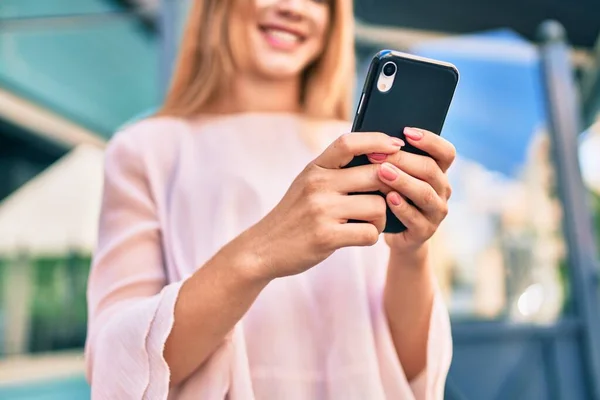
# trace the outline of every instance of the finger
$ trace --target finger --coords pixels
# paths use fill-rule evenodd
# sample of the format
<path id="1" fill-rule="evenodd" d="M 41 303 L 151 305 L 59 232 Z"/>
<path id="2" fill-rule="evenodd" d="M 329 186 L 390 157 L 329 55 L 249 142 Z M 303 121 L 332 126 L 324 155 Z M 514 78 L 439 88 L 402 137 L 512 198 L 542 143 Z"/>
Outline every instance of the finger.
<path id="1" fill-rule="evenodd" d="M 371 246 L 378 242 L 380 233 L 376 226 L 370 223 L 347 223 L 338 225 L 334 228 L 335 232 L 334 232 L 336 239 L 336 248 L 356 246 Z"/>
<path id="2" fill-rule="evenodd" d="M 387 196 L 387 201 L 393 214 L 403 223 L 411 234 L 423 238 L 429 238 L 435 230 L 435 225 L 430 222 L 417 208 L 409 203 L 399 195 L 399 193 L 391 191 Z"/>
<path id="3" fill-rule="evenodd" d="M 346 165 L 356 156 L 372 153 L 392 154 L 398 151 L 404 143 L 401 139 L 395 138 L 379 132 L 353 132 L 341 136 L 337 139 L 318 157 L 314 161 L 315 164 L 323 168 L 330 169 L 336 169 L 341 168 Z"/>
<path id="4" fill-rule="evenodd" d="M 432 221 L 441 221 L 445 216 L 447 212 L 447 207 L 446 202 L 442 200 L 432 187 L 427 183 L 411 176 L 388 162 L 380 165 L 379 171 L 379 177 L 395 191 L 408 198 L 415 204 L 418 209 L 422 211 L 427 218 Z"/>
<path id="5" fill-rule="evenodd" d="M 335 170 L 327 170 L 328 178 L 331 188 L 336 191 L 343 194 L 366 192 L 381 191 L 385 190 L 387 187 L 378 176 L 378 165 L 369 164 L 367 165 L 362 165 L 350 168 Z"/>
<path id="6" fill-rule="evenodd" d="M 404 131 L 405 136 L 409 143 L 413 146 L 424 151 L 432 157 L 438 164 L 443 172 L 446 172 L 453 162 L 456 156 L 456 149 L 450 142 L 440 136 L 428 131 L 422 129 L 407 127 Z"/>
<path id="7" fill-rule="evenodd" d="M 350 220 L 366 221 L 374 225 L 380 233 L 383 231 L 386 221 L 386 201 L 381 195 L 356 195 L 354 196 L 343 196 L 339 205 L 334 211 L 335 217 L 346 222 Z"/>
<path id="8" fill-rule="evenodd" d="M 412 176 L 430 184 L 439 196 L 445 199 L 449 199 L 451 193 L 451 189 L 447 175 L 444 173 L 435 160 L 430 157 L 420 155 L 401 151 L 394 154 L 388 155 L 385 160 Z M 383 163 L 382 162 L 371 161 L 375 163 Z"/>

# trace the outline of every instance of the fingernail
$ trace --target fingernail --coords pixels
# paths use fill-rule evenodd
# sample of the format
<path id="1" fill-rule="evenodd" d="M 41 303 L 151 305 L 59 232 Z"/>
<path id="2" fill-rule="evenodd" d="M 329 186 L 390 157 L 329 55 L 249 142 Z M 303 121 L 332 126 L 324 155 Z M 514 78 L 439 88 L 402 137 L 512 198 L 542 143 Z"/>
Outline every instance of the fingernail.
<path id="1" fill-rule="evenodd" d="M 387 154 L 379 153 L 373 153 L 368 155 L 369 158 L 376 161 L 382 161 L 386 159 L 387 158 Z"/>
<path id="2" fill-rule="evenodd" d="M 404 147 L 405 143 L 402 139 L 395 137 L 391 137 L 392 142 L 394 146 Z"/>
<path id="3" fill-rule="evenodd" d="M 381 176 L 385 179 L 389 181 L 394 181 L 398 176 L 398 174 L 396 170 L 392 165 L 388 163 L 384 163 L 380 169 L 381 173 Z"/>
<path id="4" fill-rule="evenodd" d="M 415 128 L 407 127 L 404 130 L 404 135 L 413 140 L 419 140 L 423 137 L 423 133 L 419 130 Z"/>
<path id="5" fill-rule="evenodd" d="M 396 206 L 400 205 L 401 201 L 401 198 L 399 194 L 395 192 L 393 192 L 388 195 L 389 199 L 392 204 L 392 205 Z"/>

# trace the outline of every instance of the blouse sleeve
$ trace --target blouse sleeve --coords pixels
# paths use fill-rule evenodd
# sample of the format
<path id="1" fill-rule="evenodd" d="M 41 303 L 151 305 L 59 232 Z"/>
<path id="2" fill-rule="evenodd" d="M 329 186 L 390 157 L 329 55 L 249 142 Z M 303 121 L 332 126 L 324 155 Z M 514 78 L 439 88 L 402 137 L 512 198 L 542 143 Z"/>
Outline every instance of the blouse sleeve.
<path id="1" fill-rule="evenodd" d="M 440 293 L 438 292 L 435 297 L 431 315 L 427 349 L 427 365 L 424 371 L 410 382 L 410 386 L 416 400 L 440 400 L 444 398 L 444 392 L 447 375 L 450 367 L 452 356 L 452 343 L 450 323 L 447 309 Z"/>
<path id="2" fill-rule="evenodd" d="M 379 265 L 386 266 L 376 272 L 370 271 L 371 278 L 369 294 L 371 307 L 373 328 L 380 374 L 386 398 L 412 398 L 416 400 L 443 400 L 444 392 L 447 375 L 451 364 L 453 348 L 449 315 L 440 290 L 437 285 L 431 313 L 428 335 L 426 368 L 415 378 L 408 381 L 398 358 L 385 312 L 383 302 L 383 293 L 389 250 L 387 248 L 372 255 L 372 259 L 377 260 Z"/>
<path id="3" fill-rule="evenodd" d="M 93 259 L 88 285 L 88 306 L 89 310 L 88 335 L 86 345 L 86 372 L 92 388 L 92 399 L 142 398 L 166 399 L 169 391 L 169 368 L 163 356 L 163 349 L 174 321 L 174 306 L 182 282 L 167 284 L 160 241 L 160 231 L 155 204 L 150 193 L 147 177 L 142 166 L 140 152 L 125 134 L 117 134 L 108 145 L 105 155 L 105 167 L 103 195 L 100 215 L 98 244 Z"/>

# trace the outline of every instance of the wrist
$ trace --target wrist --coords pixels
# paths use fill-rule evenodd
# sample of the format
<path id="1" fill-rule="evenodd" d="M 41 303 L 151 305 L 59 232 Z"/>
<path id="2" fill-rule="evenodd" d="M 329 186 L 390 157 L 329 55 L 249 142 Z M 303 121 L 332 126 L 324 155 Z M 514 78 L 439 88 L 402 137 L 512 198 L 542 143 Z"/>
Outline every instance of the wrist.
<path id="1" fill-rule="evenodd" d="M 269 251 L 267 241 L 262 240 L 261 236 L 256 234 L 252 228 L 240 235 L 229 244 L 226 252 L 229 259 L 236 260 L 232 264 L 234 267 L 235 273 L 245 280 L 254 283 L 267 285 L 271 280 L 276 278 Z"/>
<path id="2" fill-rule="evenodd" d="M 428 264 L 429 254 L 429 242 L 426 242 L 418 246 L 408 249 L 401 249 L 390 247 L 390 266 L 401 266 L 415 268 L 424 268 Z"/>
<path id="3" fill-rule="evenodd" d="M 392 305 L 397 301 L 397 297 L 406 291 L 406 285 L 412 288 L 416 285 L 422 289 L 432 287 L 435 280 L 435 274 L 430 261 L 429 250 L 429 246 L 426 244 L 421 247 L 410 252 L 403 251 L 399 252 L 391 252 L 386 276 L 386 280 L 384 294 L 384 302 L 387 306 Z M 425 295 L 426 291 L 420 290 L 421 294 Z"/>

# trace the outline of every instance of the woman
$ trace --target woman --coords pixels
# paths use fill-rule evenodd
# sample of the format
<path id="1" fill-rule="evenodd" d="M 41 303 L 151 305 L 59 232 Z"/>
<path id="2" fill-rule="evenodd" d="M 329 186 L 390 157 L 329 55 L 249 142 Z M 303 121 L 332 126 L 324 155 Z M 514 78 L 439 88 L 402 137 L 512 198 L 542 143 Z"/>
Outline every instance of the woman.
<path id="1" fill-rule="evenodd" d="M 380 133 L 341 134 L 348 129 L 353 62 L 350 1 L 270 0 L 247 1 L 197 0 L 191 11 L 173 83 L 160 115 L 136 124 L 115 135 L 107 149 L 99 241 L 89 281 L 90 322 L 86 358 L 94 399 L 383 399 L 441 399 L 452 352 L 447 313 L 439 297 L 431 270 L 427 243 L 446 213 L 450 190 L 445 173 L 455 157 L 452 145 L 434 135 L 417 129 L 406 129 L 407 141 L 431 154 L 433 159 L 398 151 L 404 143 Z M 409 230 L 376 243 L 384 225 L 386 201 Z M 340 169 L 357 154 L 370 154 L 373 165 Z M 368 194 L 348 196 L 349 192 L 367 192 L 380 189 L 388 198 Z M 346 223 L 351 218 L 369 223 Z M 417 208 L 404 201 L 412 198 Z"/>

